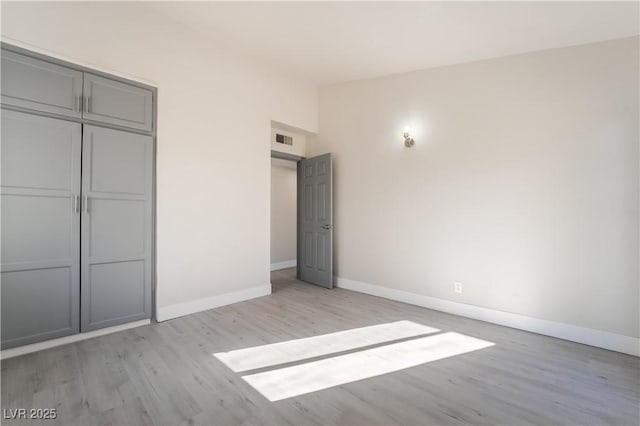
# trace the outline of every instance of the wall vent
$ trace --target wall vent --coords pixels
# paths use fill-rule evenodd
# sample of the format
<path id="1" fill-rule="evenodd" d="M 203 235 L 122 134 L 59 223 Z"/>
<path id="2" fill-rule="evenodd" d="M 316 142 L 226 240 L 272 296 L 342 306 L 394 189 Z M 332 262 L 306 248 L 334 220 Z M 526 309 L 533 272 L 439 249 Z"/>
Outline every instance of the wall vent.
<path id="1" fill-rule="evenodd" d="M 276 133 L 276 143 L 278 143 L 291 146 L 293 145 L 293 138 L 290 136 L 288 136 L 281 134 Z"/>

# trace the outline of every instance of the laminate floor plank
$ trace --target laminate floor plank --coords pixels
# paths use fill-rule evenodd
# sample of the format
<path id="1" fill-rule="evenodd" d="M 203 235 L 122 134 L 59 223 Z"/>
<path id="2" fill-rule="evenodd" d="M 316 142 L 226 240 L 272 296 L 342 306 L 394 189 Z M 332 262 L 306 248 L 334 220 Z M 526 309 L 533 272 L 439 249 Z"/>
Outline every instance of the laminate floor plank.
<path id="1" fill-rule="evenodd" d="M 637 426 L 640 422 L 640 362 L 639 358 L 340 289 L 326 289 L 297 281 L 293 269 L 272 272 L 273 295 L 146 326 L 140 327 L 2 361 L 1 370 L 2 409 L 56 408 L 59 416 L 55 420 L 2 419 L 5 425 L 366 425 L 606 425 Z M 236 374 L 213 354 L 403 320 L 411 321 L 447 332 L 454 332 L 495 343 L 490 347 L 429 362 L 409 368 L 273 402 L 268 400 L 241 377 L 247 374 L 281 368 L 274 366 Z M 310 360 L 298 360 L 284 365 L 304 364 Z M 354 354 L 367 348 L 347 349 Z M 336 356 L 331 353 L 318 359 Z"/>

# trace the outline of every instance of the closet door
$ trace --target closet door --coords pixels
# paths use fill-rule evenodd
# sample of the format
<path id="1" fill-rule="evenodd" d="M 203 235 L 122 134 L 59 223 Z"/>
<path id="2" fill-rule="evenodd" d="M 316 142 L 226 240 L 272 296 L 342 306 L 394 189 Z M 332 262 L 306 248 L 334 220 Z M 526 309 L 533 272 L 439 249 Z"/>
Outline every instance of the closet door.
<path id="1" fill-rule="evenodd" d="M 81 124 L 6 110 L 1 111 L 1 247 L 1 269 L 2 349 L 77 333 L 79 329 L 79 252 L 80 226 L 79 213 L 81 138 Z"/>
<path id="2" fill-rule="evenodd" d="M 84 106 L 83 117 L 89 120 L 148 131 L 152 130 L 152 92 L 146 89 L 91 74 L 84 73 Z"/>
<path id="3" fill-rule="evenodd" d="M 5 50 L 2 50 L 2 61 L 1 88 L 3 104 L 79 118 L 81 117 L 80 105 L 83 81 L 83 76 L 82 72 Z"/>
<path id="4" fill-rule="evenodd" d="M 81 292 L 81 329 L 85 331 L 151 317 L 151 312 L 152 159 L 153 139 L 149 136 L 85 125 L 83 135 L 82 183 L 83 201 L 82 217 Z"/>

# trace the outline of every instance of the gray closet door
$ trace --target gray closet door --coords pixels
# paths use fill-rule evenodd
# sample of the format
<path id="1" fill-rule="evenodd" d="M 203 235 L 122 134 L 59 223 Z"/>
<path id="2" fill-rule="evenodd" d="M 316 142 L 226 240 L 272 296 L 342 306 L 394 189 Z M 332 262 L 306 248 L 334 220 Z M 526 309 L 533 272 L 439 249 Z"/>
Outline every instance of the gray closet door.
<path id="1" fill-rule="evenodd" d="M 81 138 L 81 124 L 5 110 L 1 110 L 1 246 L 1 269 L 2 349 L 77 333 L 79 329 L 79 250 L 80 226 L 79 213 Z"/>
<path id="2" fill-rule="evenodd" d="M 79 118 L 81 117 L 80 104 L 82 89 L 83 76 L 81 72 L 40 60 L 5 50 L 2 50 L 2 55 L 1 91 L 3 104 Z"/>
<path id="3" fill-rule="evenodd" d="M 152 169 L 152 137 L 120 131 L 85 125 L 83 137 L 82 168 L 82 191 L 83 195 L 81 261 L 81 329 L 85 331 L 151 317 Z"/>
<path id="4" fill-rule="evenodd" d="M 333 229 L 332 206 L 332 163 L 331 154 L 323 155 L 303 160 L 298 163 L 298 263 L 298 278 L 304 281 L 329 288 L 333 287 Z"/>
<path id="5" fill-rule="evenodd" d="M 95 75 L 85 72 L 84 79 L 84 108 L 83 117 L 90 120 L 148 131 L 152 130 L 152 91 Z"/>

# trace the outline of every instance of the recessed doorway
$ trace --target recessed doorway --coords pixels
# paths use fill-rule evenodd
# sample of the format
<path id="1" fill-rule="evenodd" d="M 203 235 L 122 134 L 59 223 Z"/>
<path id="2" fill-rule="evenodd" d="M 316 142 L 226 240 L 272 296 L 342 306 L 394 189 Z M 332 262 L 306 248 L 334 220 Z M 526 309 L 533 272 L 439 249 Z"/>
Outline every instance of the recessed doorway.
<path id="1" fill-rule="evenodd" d="M 331 154 L 324 154 L 310 158 L 306 158 L 272 150 L 271 155 L 270 268 L 271 272 L 295 268 L 297 279 L 328 288 L 333 288 L 333 200 L 332 161 Z"/>

